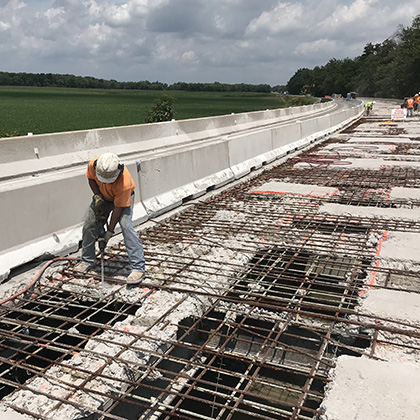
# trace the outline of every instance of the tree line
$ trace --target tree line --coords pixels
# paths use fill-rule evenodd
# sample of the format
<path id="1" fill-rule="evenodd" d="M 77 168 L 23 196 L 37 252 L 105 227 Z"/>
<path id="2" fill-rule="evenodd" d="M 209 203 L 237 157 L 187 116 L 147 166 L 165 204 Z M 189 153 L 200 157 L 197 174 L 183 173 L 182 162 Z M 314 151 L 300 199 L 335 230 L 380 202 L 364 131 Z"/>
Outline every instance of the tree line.
<path id="1" fill-rule="evenodd" d="M 250 84 L 226 84 L 217 82 L 211 83 L 192 83 L 178 82 L 170 85 L 158 81 L 154 82 L 147 81 L 129 82 L 120 82 L 112 79 L 110 80 L 101 79 L 88 76 L 77 76 L 69 74 L 37 73 L 22 73 L 0 72 L 0 85 L 5 86 L 24 86 L 47 87 L 85 88 L 108 89 L 127 89 L 150 90 L 171 90 L 229 92 L 250 92 L 269 93 L 273 90 L 269 84 L 260 84 L 256 85 Z"/>
<path id="2" fill-rule="evenodd" d="M 411 27 L 400 27 L 393 36 L 378 44 L 369 43 L 365 46 L 363 54 L 353 59 L 348 58 L 340 60 L 332 58 L 325 66 L 317 66 L 312 69 L 304 68 L 298 69 L 287 83 L 287 89 L 290 94 L 302 94 L 305 90 L 314 96 L 323 96 L 335 93 L 345 95 L 349 92 L 357 92 L 360 96 L 390 98 L 401 98 L 412 95 L 420 91 L 420 79 L 418 75 L 420 67 L 420 14 L 414 18 Z"/>

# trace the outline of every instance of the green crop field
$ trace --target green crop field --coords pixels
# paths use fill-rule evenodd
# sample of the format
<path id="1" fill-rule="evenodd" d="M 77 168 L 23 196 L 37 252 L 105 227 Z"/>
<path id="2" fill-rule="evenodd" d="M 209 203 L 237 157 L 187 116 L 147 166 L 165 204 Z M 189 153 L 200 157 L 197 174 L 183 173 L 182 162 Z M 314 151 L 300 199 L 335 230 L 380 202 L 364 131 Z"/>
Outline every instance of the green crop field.
<path id="1" fill-rule="evenodd" d="M 29 87 L 0 87 L 0 137 L 20 135 L 25 135 L 29 132 L 37 134 L 139 124 L 144 123 L 147 109 L 162 95 L 163 91 L 131 90 L 113 90 Z M 314 99 L 271 94 L 251 93 L 201 92 L 169 91 L 168 94 L 175 98 L 174 108 L 176 113 L 175 120 L 246 112 L 267 109 L 273 109 L 310 103 Z"/>

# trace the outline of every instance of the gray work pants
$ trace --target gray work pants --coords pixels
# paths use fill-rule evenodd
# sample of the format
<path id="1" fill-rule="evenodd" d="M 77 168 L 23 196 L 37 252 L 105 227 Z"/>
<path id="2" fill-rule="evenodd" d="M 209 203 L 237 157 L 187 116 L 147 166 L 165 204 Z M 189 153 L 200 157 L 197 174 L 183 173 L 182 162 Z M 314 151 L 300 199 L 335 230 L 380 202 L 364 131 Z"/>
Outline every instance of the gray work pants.
<path id="1" fill-rule="evenodd" d="M 132 216 L 134 204 L 134 194 L 132 194 L 130 207 L 125 207 L 119 221 L 128 255 L 132 270 L 145 271 L 145 264 L 143 246 L 132 224 Z M 93 200 L 86 213 L 83 229 L 82 246 L 82 261 L 88 264 L 91 268 L 95 268 L 96 262 L 95 243 L 98 237 L 103 235 L 105 231 L 104 222 L 98 219 L 94 210 Z M 107 202 L 107 207 L 105 213 L 107 219 L 114 206 L 113 202 Z"/>

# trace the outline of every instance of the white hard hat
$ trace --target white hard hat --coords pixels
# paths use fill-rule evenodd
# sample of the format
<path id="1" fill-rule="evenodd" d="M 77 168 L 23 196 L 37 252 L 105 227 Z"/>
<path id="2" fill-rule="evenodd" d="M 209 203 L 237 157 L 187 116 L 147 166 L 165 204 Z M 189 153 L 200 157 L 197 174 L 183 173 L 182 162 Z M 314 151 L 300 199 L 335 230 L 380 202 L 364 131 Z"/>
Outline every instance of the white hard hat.
<path id="1" fill-rule="evenodd" d="M 99 181 L 103 183 L 111 183 L 115 182 L 121 172 L 121 166 L 120 161 L 117 155 L 113 153 L 103 153 L 98 159 L 96 163 L 96 175 Z"/>

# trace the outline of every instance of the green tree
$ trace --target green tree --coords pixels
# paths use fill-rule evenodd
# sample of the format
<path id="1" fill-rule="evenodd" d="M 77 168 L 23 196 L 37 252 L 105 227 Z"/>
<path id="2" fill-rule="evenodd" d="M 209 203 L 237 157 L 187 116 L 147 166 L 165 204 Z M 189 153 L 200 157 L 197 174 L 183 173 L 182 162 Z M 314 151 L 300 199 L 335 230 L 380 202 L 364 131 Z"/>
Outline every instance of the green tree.
<path id="1" fill-rule="evenodd" d="M 315 84 L 314 93 L 317 97 L 333 93 L 340 93 L 344 95 L 351 91 L 357 91 L 362 96 L 400 98 L 411 95 L 420 91 L 420 80 L 417 75 L 420 67 L 420 14 L 413 21 L 412 25 L 406 28 L 402 27 L 393 35 L 381 43 L 376 44 L 370 43 L 366 44 L 362 55 L 353 59 L 347 58 L 343 60 L 332 59 L 324 66 L 316 67 L 312 70 L 308 69 L 300 69 L 292 76 L 287 85 L 289 93 L 298 94 L 302 86 Z"/>
<path id="2" fill-rule="evenodd" d="M 173 119 L 175 115 L 174 104 L 175 98 L 165 93 L 162 94 L 146 112 L 145 121 L 147 123 L 152 123 L 156 122 L 169 121 Z"/>
<path id="3" fill-rule="evenodd" d="M 298 95 L 302 93 L 303 86 L 308 85 L 313 85 L 313 73 L 311 69 L 305 68 L 300 68 L 296 72 L 288 82 L 287 87 L 289 94 Z"/>
<path id="4" fill-rule="evenodd" d="M 399 42 L 398 54 L 396 58 L 397 64 L 397 68 L 399 79 L 399 93 L 401 97 L 412 95 L 420 90 L 420 82 L 418 77 L 418 73 L 420 64 L 420 14 L 413 21 L 411 27 L 403 28 L 398 32 Z"/>

